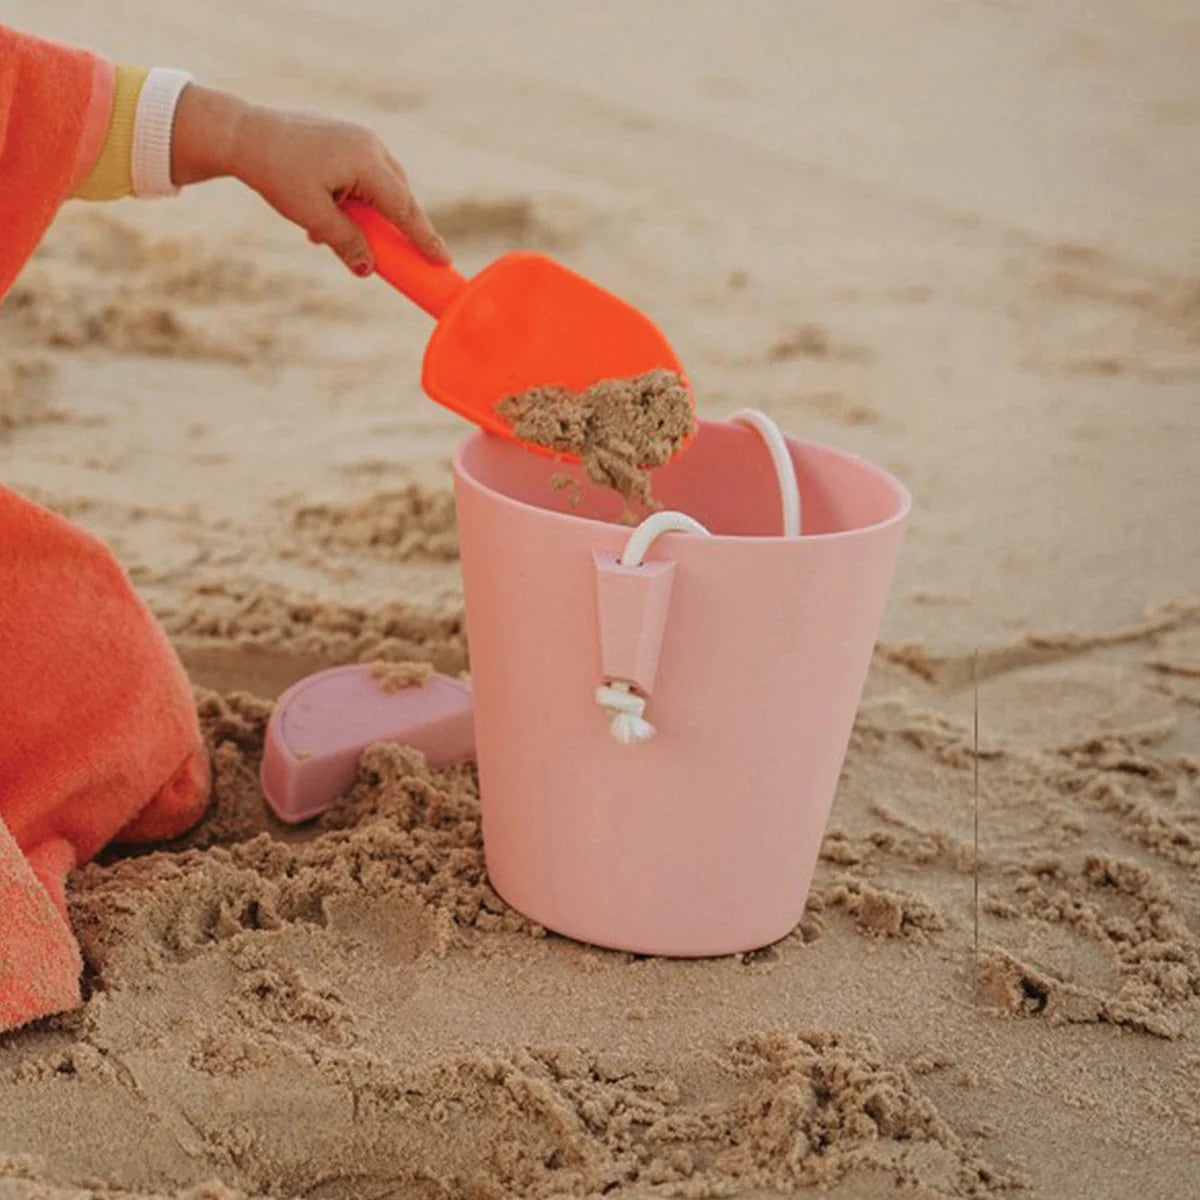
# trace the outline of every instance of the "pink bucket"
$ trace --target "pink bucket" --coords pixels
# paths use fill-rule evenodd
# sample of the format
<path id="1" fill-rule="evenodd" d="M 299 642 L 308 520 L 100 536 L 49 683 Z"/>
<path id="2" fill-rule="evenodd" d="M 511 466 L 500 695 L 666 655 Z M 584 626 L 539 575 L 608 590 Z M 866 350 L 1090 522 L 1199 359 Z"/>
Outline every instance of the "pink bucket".
<path id="1" fill-rule="evenodd" d="M 584 483 L 579 505 L 550 481 L 563 467 L 479 432 L 466 438 L 455 455 L 456 495 L 474 692 L 485 855 L 492 885 L 511 906 L 548 928 L 588 943 L 643 953 L 702 957 L 754 949 L 784 937 L 801 917 L 912 502 L 904 486 L 882 470 L 845 452 L 775 436 L 776 469 L 772 469 L 771 441 L 744 424 L 705 422 L 691 449 L 655 475 L 655 497 L 703 525 L 708 533 L 667 532 L 622 566 L 633 531 L 613 522 L 621 507 L 615 496 Z M 803 536 L 783 536 L 793 470 L 803 511 Z"/>

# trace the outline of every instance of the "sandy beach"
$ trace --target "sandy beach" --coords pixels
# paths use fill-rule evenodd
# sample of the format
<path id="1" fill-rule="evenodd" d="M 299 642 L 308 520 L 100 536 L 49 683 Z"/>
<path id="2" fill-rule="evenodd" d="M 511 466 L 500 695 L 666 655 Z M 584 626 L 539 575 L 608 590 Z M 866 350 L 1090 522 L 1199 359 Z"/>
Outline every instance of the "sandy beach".
<path id="1" fill-rule="evenodd" d="M 344 3 L 43 0 L 3 19 L 129 61 L 186 67 L 216 87 L 367 123 L 388 140 L 466 274 L 517 246 L 546 251 L 655 316 L 686 365 L 705 418 L 760 407 L 789 432 L 885 465 L 913 490 L 914 515 L 803 921 L 779 944 L 742 956 L 683 962 L 605 951 L 550 934 L 507 907 L 486 882 L 474 770 L 433 771 L 402 747 L 373 746 L 348 797 L 314 824 L 291 829 L 268 817 L 256 781 L 266 722 L 278 693 L 313 670 L 356 661 L 425 662 L 450 675 L 469 671 L 449 460 L 465 424 L 421 394 L 418 367 L 431 322 L 377 279 L 360 281 L 232 182 L 203 185 L 171 201 L 68 206 L 0 309 L 0 479 L 106 539 L 167 629 L 192 677 L 217 779 L 209 815 L 181 840 L 133 854 L 109 851 L 73 876 L 69 903 L 86 962 L 84 1008 L 0 1037 L 0 1200 L 94 1196 L 351 1200 L 591 1196 L 889 1197 L 1194 1197 L 1200 1177 L 1200 227 L 1200 12 L 1187 3 L 742 3 Z M 980 732 L 976 810 L 973 673 Z"/>

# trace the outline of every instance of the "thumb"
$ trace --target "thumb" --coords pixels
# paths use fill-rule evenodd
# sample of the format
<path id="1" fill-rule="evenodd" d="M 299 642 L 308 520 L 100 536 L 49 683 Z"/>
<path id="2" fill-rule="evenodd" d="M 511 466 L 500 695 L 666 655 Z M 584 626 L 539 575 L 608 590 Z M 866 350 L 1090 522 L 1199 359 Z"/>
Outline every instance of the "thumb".
<path id="1" fill-rule="evenodd" d="M 366 238 L 361 229 L 342 212 L 330 198 L 319 220 L 313 223 L 309 230 L 310 239 L 320 244 L 328 245 L 355 275 L 365 276 L 374 269 L 374 259 Z"/>

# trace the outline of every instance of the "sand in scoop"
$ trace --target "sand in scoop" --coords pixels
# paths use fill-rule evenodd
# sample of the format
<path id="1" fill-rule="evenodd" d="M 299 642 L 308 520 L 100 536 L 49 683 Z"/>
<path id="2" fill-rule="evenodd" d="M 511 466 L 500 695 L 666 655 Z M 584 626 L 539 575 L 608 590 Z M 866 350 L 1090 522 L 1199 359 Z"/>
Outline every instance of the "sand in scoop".
<path id="1" fill-rule="evenodd" d="M 559 452 L 578 455 L 591 481 L 616 490 L 630 507 L 636 502 L 654 508 L 648 471 L 667 463 L 695 431 L 695 419 L 689 392 L 681 377 L 671 370 L 655 369 L 634 377 L 603 380 L 577 393 L 558 386 L 538 387 L 502 399 L 495 407 L 519 439 Z"/>

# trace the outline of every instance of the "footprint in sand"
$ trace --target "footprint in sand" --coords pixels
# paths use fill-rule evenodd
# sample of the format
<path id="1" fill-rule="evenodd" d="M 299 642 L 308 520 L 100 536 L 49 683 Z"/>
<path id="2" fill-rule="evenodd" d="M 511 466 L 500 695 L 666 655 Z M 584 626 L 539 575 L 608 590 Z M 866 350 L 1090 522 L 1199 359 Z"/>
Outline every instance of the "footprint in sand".
<path id="1" fill-rule="evenodd" d="M 1178 912 L 1170 889 L 1155 873 L 1135 863 L 1100 854 L 1088 854 L 1077 863 L 1052 853 L 1032 857 L 1018 873 L 1008 898 L 989 897 L 983 911 L 993 919 L 989 933 L 1000 943 L 980 955 L 979 982 L 983 998 L 1008 1015 L 1040 1015 L 1060 1024 L 1107 1023 L 1169 1039 L 1181 1036 L 1180 1016 L 1200 986 L 1200 944 Z"/>

